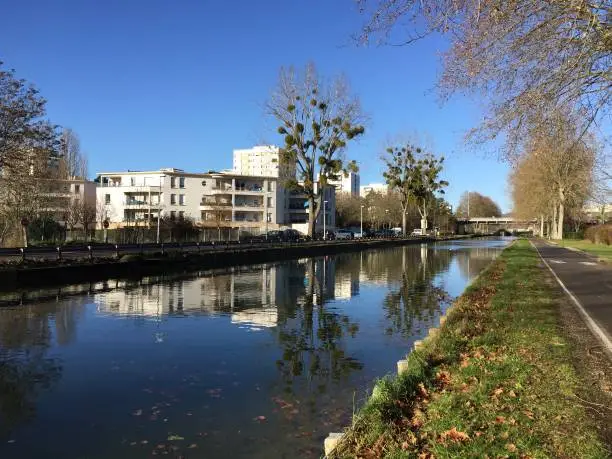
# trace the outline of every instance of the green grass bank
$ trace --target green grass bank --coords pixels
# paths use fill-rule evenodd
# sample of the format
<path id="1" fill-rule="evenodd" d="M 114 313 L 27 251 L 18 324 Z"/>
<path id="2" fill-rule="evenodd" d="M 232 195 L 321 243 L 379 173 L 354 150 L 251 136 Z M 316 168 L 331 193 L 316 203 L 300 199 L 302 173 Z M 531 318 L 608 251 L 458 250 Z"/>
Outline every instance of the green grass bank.
<path id="1" fill-rule="evenodd" d="M 547 272 L 540 268 L 538 255 L 527 241 L 519 241 L 506 250 L 466 291 L 454 304 L 440 328 L 433 331 L 420 347 L 408 356 L 406 369 L 397 376 L 388 376 L 378 381 L 371 397 L 355 417 L 353 423 L 332 453 L 330 458 L 508 458 L 607 458 L 609 453 L 576 395 L 581 383 L 573 366 L 570 346 L 562 331 L 555 293 L 546 276 Z"/>
<path id="2" fill-rule="evenodd" d="M 596 257 L 602 261 L 612 263 L 612 245 L 600 244 L 594 243 L 588 240 L 560 240 L 554 242 L 559 245 L 565 247 L 578 249 Z"/>

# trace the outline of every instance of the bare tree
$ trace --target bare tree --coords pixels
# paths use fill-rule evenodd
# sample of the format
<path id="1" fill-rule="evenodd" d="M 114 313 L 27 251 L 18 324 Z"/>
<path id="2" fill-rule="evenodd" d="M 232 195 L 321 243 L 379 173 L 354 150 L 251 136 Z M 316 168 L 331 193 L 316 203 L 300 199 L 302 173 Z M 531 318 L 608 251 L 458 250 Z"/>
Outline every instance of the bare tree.
<path id="1" fill-rule="evenodd" d="M 86 179 L 87 175 L 87 159 L 81 149 L 79 137 L 71 128 L 65 128 L 60 136 L 59 149 L 60 174 L 61 178 L 70 179 Z"/>
<path id="2" fill-rule="evenodd" d="M 56 145 L 56 135 L 55 128 L 44 118 L 46 114 L 46 100 L 40 96 L 38 91 L 24 80 L 16 78 L 14 70 L 6 70 L 2 68 L 3 64 L 0 60 L 0 172 L 22 173 L 28 173 L 30 170 L 23 171 L 24 166 L 28 169 L 31 154 L 34 149 L 41 151 L 54 152 Z"/>
<path id="3" fill-rule="evenodd" d="M 461 197 L 456 212 L 456 216 L 467 217 L 500 217 L 502 214 L 501 210 L 498 204 L 489 197 L 476 192 L 464 192 Z"/>
<path id="4" fill-rule="evenodd" d="M 612 9 L 608 0 L 567 0 L 545 1 L 523 0 L 510 1 L 504 0 L 357 0 L 363 10 L 369 17 L 360 37 L 363 41 L 377 40 L 388 43 L 408 44 L 434 33 L 444 34 L 451 40 L 451 47 L 443 57 L 444 69 L 439 82 L 441 95 L 446 97 L 455 92 L 477 94 L 486 99 L 488 112 L 482 125 L 471 133 L 476 140 L 490 139 L 505 130 L 507 136 L 505 155 L 510 158 L 519 152 L 528 129 L 535 124 L 548 125 L 555 108 L 569 106 L 581 113 L 579 132 L 584 133 L 594 121 L 603 118 L 610 108 L 612 77 L 610 70 L 612 59 L 610 36 Z"/>
<path id="5" fill-rule="evenodd" d="M 267 104 L 267 110 L 280 124 L 278 131 L 284 138 L 284 145 L 281 150 L 281 156 L 284 163 L 297 166 L 297 178 L 288 179 L 285 184 L 287 188 L 302 192 L 308 200 L 309 210 L 308 234 L 314 237 L 315 223 L 322 205 L 322 193 L 329 180 L 338 180 L 341 174 L 358 170 L 355 161 L 345 162 L 343 155 L 347 143 L 364 133 L 364 127 L 360 124 L 363 120 L 360 104 L 357 98 L 350 94 L 347 82 L 341 78 L 337 78 L 329 85 L 320 79 L 313 64 L 309 64 L 301 74 L 290 68 L 281 70 L 278 84 Z"/>
<path id="6" fill-rule="evenodd" d="M 596 154 L 594 143 L 589 141 L 589 136 L 582 136 L 579 124 L 575 120 L 575 116 L 565 111 L 557 111 L 550 125 L 545 128 L 540 124 L 531 130 L 526 141 L 526 149 L 514 169 L 511 178 L 515 210 L 518 215 L 529 217 L 540 216 L 542 227 L 545 216 L 550 223 L 549 235 L 555 239 L 562 239 L 566 210 L 580 208 L 584 205 L 591 191 Z"/>

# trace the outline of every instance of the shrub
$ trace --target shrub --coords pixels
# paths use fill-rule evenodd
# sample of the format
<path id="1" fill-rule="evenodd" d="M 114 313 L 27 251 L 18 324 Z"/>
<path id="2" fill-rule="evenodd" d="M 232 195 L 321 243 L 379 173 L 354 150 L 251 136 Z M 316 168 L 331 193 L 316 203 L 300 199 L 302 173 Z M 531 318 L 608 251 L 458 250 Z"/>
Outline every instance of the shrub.
<path id="1" fill-rule="evenodd" d="M 612 225 L 597 225 L 588 228 L 585 232 L 585 238 L 596 244 L 601 244 L 612 245 Z"/>

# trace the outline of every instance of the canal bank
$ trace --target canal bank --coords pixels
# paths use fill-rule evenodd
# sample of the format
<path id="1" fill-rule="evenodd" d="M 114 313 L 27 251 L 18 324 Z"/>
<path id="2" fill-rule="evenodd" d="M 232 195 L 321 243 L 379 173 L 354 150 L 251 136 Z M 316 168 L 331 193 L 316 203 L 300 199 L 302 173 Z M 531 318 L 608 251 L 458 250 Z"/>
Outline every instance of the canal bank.
<path id="1" fill-rule="evenodd" d="M 577 340 L 570 329 L 576 318 L 567 320 L 572 311 L 564 309 L 565 298 L 556 289 L 539 264 L 538 253 L 525 241 L 520 241 L 509 248 L 474 282 L 449 310 L 439 326 L 398 365 L 399 375 L 384 377 L 376 383 L 370 398 L 354 418 L 351 427 L 341 436 L 331 436 L 327 446 L 336 445 L 329 458 L 378 457 L 552 457 L 597 458 L 608 457 L 610 444 L 610 393 L 589 383 L 589 369 L 581 368 L 580 361 L 584 357 L 576 347 Z"/>
<path id="2" fill-rule="evenodd" d="M 117 253 L 107 257 L 78 260 L 48 261 L 29 264 L 11 264 L 0 267 L 0 290 L 7 291 L 38 286 L 86 282 L 114 278 L 135 278 L 162 273 L 222 268 L 231 266 L 246 265 L 306 257 L 326 255 L 371 249 L 469 238 L 469 235 L 459 237 L 392 239 L 316 242 L 284 243 L 268 243 L 196 246 L 185 248 L 178 246 L 171 248 L 166 248 L 165 252 L 144 253 L 140 254 L 138 248 L 122 254 L 117 248 Z"/>

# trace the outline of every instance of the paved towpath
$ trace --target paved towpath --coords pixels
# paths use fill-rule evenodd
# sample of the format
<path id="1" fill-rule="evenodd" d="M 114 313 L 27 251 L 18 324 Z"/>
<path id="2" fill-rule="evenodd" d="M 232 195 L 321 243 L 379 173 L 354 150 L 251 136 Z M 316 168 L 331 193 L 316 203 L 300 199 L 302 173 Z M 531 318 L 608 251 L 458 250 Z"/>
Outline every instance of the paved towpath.
<path id="1" fill-rule="evenodd" d="M 551 269 L 566 292 L 572 299 L 591 330 L 603 343 L 608 352 L 612 354 L 612 265 L 607 265 L 597 261 L 592 257 L 584 253 L 549 244 L 541 240 L 534 242 L 542 258 Z"/>

